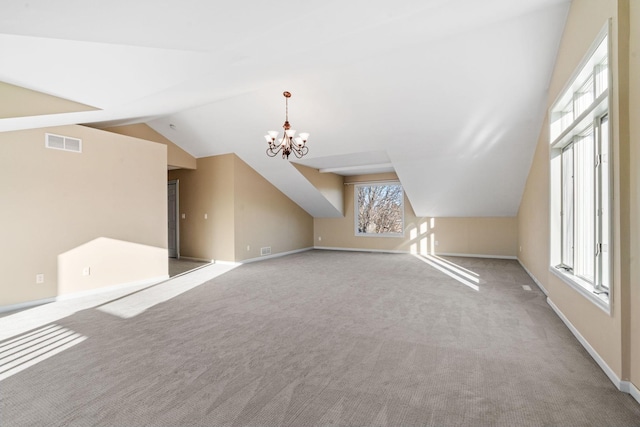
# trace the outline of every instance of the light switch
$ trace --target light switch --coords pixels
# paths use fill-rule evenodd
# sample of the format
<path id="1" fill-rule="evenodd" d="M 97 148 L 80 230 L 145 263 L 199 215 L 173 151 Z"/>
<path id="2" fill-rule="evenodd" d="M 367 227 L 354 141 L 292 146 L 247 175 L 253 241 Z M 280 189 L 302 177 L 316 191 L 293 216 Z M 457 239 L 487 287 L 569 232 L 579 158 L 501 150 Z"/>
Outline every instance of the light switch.
<path id="1" fill-rule="evenodd" d="M 186 214 L 184 213 L 182 213 L 181 216 L 182 219 L 185 219 L 186 218 Z"/>

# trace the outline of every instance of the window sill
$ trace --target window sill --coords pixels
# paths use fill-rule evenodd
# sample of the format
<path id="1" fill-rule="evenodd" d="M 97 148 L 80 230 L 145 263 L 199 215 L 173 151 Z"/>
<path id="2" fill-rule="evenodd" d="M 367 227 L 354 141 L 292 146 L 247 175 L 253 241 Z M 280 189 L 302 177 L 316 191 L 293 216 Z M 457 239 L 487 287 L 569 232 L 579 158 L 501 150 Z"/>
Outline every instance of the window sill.
<path id="1" fill-rule="evenodd" d="M 394 238 L 404 238 L 404 234 L 384 233 L 385 234 L 365 233 L 355 233 L 355 237 L 373 237 Z"/>
<path id="2" fill-rule="evenodd" d="M 611 315 L 610 297 L 606 294 L 597 294 L 591 284 L 568 272 L 565 272 L 550 265 L 549 269 L 552 273 L 577 291 L 587 299 L 593 303 L 599 308 L 609 315 Z"/>

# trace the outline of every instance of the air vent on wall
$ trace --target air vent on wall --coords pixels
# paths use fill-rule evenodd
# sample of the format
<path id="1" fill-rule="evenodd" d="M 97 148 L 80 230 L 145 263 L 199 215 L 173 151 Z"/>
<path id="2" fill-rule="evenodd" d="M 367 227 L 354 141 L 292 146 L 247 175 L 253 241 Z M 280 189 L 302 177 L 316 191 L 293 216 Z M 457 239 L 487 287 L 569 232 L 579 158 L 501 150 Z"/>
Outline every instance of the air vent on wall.
<path id="1" fill-rule="evenodd" d="M 271 254 L 271 247 L 265 247 L 261 248 L 261 256 L 267 255 Z"/>
<path id="2" fill-rule="evenodd" d="M 83 152 L 82 151 L 82 141 L 81 139 L 69 137 L 46 133 L 45 142 L 46 149 L 47 148 L 55 149 L 79 153 Z"/>

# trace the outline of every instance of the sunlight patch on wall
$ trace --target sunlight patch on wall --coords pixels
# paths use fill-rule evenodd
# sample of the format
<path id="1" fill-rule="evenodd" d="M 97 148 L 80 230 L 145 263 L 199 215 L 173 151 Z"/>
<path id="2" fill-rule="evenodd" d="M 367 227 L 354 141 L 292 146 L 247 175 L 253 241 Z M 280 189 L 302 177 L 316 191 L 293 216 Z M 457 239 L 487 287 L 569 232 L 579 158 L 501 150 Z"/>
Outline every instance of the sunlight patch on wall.
<path id="1" fill-rule="evenodd" d="M 416 226 L 414 225 L 409 228 L 410 245 L 409 246 L 411 254 L 435 254 L 435 235 L 433 231 L 435 224 L 435 219 L 433 218 L 423 220 Z"/>

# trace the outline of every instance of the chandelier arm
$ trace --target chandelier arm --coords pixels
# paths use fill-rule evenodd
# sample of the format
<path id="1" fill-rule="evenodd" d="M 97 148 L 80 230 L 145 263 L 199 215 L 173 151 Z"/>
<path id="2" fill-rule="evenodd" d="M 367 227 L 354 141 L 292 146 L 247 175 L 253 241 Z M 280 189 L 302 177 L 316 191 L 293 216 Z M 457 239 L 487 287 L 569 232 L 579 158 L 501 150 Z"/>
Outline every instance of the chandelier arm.
<path id="1" fill-rule="evenodd" d="M 267 154 L 271 157 L 275 157 L 283 148 L 284 147 L 280 144 L 275 144 L 274 142 L 270 142 L 269 144 L 269 148 L 267 150 Z"/>
<path id="2" fill-rule="evenodd" d="M 301 147 L 294 145 L 292 146 L 293 150 L 292 150 L 294 154 L 297 158 L 301 158 L 308 153 L 308 149 L 307 147 Z"/>

